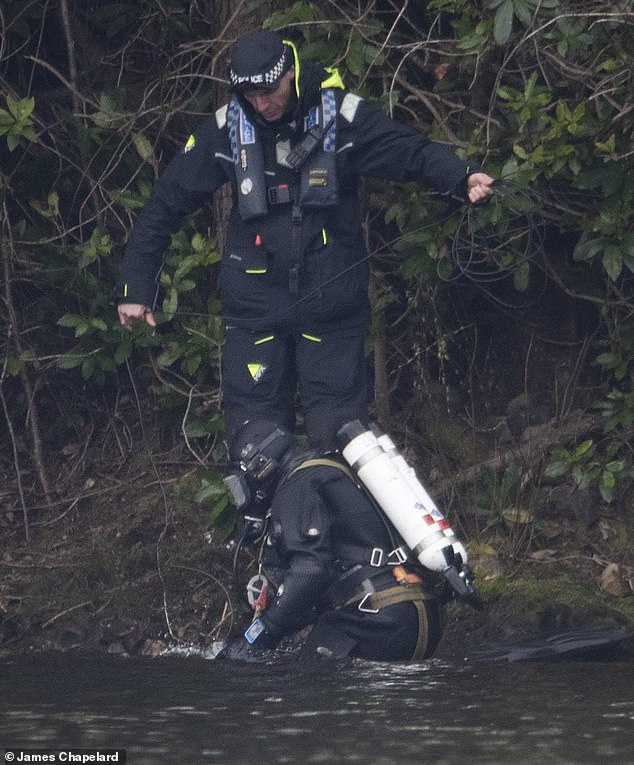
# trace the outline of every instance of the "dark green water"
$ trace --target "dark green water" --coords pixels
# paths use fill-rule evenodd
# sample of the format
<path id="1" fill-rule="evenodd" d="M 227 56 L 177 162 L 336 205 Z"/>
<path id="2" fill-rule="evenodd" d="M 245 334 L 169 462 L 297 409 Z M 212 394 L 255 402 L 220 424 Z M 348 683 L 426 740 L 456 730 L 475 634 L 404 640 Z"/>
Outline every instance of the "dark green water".
<path id="1" fill-rule="evenodd" d="M 261 665 L 188 658 L 128 659 L 106 656 L 42 655 L 0 660 L 0 763 L 4 747 L 125 748 L 130 765 L 154 765 L 166 763 L 238 765 L 362 763 L 366 765 L 474 765 L 481 764 L 634 765 L 634 663 L 579 662 L 522 664 L 487 662 L 452 665 L 436 661 L 415 666 L 358 663 L 343 666 Z"/>

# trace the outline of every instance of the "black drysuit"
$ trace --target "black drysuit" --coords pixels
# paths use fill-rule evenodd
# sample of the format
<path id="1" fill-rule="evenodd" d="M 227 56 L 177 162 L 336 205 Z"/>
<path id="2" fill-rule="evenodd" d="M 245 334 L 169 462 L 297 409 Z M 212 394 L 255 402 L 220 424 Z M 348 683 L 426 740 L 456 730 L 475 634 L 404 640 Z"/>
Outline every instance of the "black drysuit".
<path id="1" fill-rule="evenodd" d="M 170 162 L 136 221 L 126 252 L 115 293 L 119 302 L 154 305 L 163 254 L 184 216 L 203 206 L 222 185 L 231 183 L 234 198 L 220 270 L 220 294 L 227 337 L 223 357 L 223 402 L 229 435 L 245 420 L 264 417 L 292 429 L 294 422 L 294 395 L 299 386 L 307 431 L 312 443 L 320 449 L 334 448 L 334 433 L 343 422 L 365 417 L 368 401 L 367 371 L 363 348 L 370 321 L 367 254 L 361 224 L 358 190 L 359 179 L 363 176 L 396 181 L 415 181 L 442 194 L 466 200 L 466 177 L 478 168 L 470 168 L 443 144 L 432 142 L 419 132 L 394 122 L 381 109 L 340 88 L 334 88 L 336 100 L 336 160 L 337 202 L 334 207 L 302 207 L 299 266 L 296 289 L 291 271 L 296 267 L 291 204 L 270 204 L 267 213 L 251 220 L 243 221 L 238 210 L 235 170 L 224 108 L 208 118 L 188 145 Z M 280 162 L 280 147 L 286 142 L 294 146 L 304 133 L 304 118 L 320 101 L 320 85 L 331 75 L 314 62 L 305 62 L 295 70 L 300 95 L 282 124 L 268 124 L 259 119 L 246 102 L 239 102 L 257 127 L 258 140 L 262 143 L 266 183 L 276 197 L 279 188 L 297 189 L 300 175 Z"/>
<path id="2" fill-rule="evenodd" d="M 397 560 L 394 552 L 400 541 L 386 519 L 374 506 L 349 472 L 335 465 L 321 464 L 317 461 L 302 461 L 278 487 L 271 504 L 270 533 L 276 564 L 281 567 L 282 588 L 261 617 L 271 639 L 277 640 L 317 620 L 302 651 L 306 654 L 324 653 L 337 657 L 351 655 L 372 660 L 407 660 L 424 658 L 433 654 L 442 634 L 441 605 L 422 586 L 399 584 L 393 574 Z"/>

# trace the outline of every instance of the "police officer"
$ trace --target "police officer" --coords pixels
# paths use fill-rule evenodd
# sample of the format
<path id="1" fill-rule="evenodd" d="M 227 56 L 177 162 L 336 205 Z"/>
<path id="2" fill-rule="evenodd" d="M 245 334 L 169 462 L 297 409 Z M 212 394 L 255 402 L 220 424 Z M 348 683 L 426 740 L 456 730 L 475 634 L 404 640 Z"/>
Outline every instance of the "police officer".
<path id="1" fill-rule="evenodd" d="M 154 307 L 163 254 L 184 216 L 200 208 L 224 183 L 232 186 L 233 200 L 220 274 L 220 293 L 226 330 L 223 357 L 223 401 L 227 432 L 231 434 L 246 418 L 265 417 L 292 429 L 294 422 L 294 397 L 299 388 L 307 433 L 313 445 L 323 449 L 334 447 L 334 435 L 341 423 L 366 416 L 369 398 L 364 346 L 370 319 L 367 257 L 359 212 L 358 183 L 361 176 L 400 181 L 415 181 L 446 196 L 476 203 L 489 197 L 493 178 L 457 158 L 451 149 L 391 120 L 382 110 L 346 90 L 337 71 L 299 59 L 294 45 L 270 31 L 253 31 L 238 39 L 230 53 L 230 102 L 208 119 L 167 167 L 133 228 L 116 289 L 120 322 L 129 329 L 136 320 L 155 326 Z"/>
<path id="2" fill-rule="evenodd" d="M 263 570 L 276 584 L 259 605 L 264 609 L 248 628 L 244 638 L 254 649 L 274 647 L 283 637 L 315 623 L 302 649 L 303 656 L 355 657 L 386 661 L 423 659 L 433 654 L 442 634 L 442 606 L 410 562 L 393 527 L 364 492 L 343 462 L 330 456 L 301 452 L 290 432 L 269 421 L 254 420 L 239 427 L 229 451 L 238 472 L 227 480 L 237 503 L 250 519 L 259 516 L 257 506 L 270 508 L 268 515 L 269 546 L 264 547 Z M 228 648 L 227 657 L 244 658 L 245 641 L 239 641 Z"/>

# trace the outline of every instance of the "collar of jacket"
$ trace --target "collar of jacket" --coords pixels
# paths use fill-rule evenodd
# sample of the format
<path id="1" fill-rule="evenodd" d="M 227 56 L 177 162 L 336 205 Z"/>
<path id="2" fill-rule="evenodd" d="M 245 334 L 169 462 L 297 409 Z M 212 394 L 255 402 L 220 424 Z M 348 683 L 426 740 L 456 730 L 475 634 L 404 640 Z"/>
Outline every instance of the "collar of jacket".
<path id="1" fill-rule="evenodd" d="M 293 58 L 295 70 L 295 92 L 298 100 L 301 100 L 303 94 L 313 91 L 317 100 L 319 90 L 327 88 L 339 88 L 344 89 L 344 84 L 338 70 L 332 67 L 323 67 L 316 62 L 308 60 L 303 65 L 300 59 L 296 47 L 292 41 L 288 40 L 282 41 L 290 47 L 293 53 Z"/>

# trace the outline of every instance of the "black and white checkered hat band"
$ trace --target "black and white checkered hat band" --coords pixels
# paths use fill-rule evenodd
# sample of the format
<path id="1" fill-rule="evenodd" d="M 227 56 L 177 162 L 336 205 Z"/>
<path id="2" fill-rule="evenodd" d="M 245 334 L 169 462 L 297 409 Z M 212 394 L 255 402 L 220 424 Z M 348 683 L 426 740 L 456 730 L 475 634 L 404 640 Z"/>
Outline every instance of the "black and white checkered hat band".
<path id="1" fill-rule="evenodd" d="M 269 71 L 261 73 L 257 73 L 249 75 L 238 75 L 231 68 L 229 73 L 232 88 L 248 86 L 259 87 L 270 87 L 274 85 L 284 73 L 288 67 L 289 53 L 286 48 L 280 58 Z"/>

